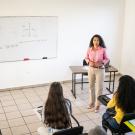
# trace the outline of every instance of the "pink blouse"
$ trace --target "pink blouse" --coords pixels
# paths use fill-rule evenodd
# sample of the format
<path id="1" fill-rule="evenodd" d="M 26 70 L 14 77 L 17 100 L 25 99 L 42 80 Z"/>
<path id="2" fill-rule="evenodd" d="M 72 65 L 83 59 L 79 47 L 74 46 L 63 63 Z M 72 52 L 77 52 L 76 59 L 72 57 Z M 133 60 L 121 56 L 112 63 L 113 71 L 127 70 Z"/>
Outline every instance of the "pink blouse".
<path id="1" fill-rule="evenodd" d="M 107 64 L 109 60 L 106 53 L 106 49 L 102 47 L 98 47 L 97 50 L 94 50 L 93 47 L 89 47 L 87 51 L 87 53 L 85 59 L 89 59 L 89 61 L 98 62 L 98 61 L 102 61 L 104 64 L 105 66 Z"/>

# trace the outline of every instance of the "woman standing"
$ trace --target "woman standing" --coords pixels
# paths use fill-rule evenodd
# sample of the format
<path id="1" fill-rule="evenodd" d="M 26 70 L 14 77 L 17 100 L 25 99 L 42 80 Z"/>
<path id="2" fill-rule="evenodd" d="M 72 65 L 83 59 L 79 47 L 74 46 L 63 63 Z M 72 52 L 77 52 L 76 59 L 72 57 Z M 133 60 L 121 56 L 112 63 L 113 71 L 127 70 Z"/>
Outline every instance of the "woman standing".
<path id="1" fill-rule="evenodd" d="M 106 48 L 103 40 L 101 36 L 97 34 L 93 36 L 90 41 L 89 48 L 88 47 L 87 53 L 85 59 L 87 63 L 88 64 L 89 64 L 88 76 L 89 80 L 90 96 L 90 100 L 89 109 L 90 109 L 94 108 L 95 112 L 98 112 L 99 110 L 100 104 L 97 98 L 98 98 L 98 96 L 102 94 L 104 81 L 105 70 L 105 66 L 109 61 L 109 60 L 106 54 Z"/>

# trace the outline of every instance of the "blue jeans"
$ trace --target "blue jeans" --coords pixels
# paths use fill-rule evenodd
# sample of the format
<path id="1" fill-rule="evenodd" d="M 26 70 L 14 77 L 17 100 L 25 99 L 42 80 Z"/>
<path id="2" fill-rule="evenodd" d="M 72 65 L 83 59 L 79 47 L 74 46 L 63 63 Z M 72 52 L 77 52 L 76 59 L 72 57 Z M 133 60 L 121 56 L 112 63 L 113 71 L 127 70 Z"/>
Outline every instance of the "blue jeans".
<path id="1" fill-rule="evenodd" d="M 108 127 L 114 131 L 118 131 L 119 127 L 119 125 L 115 119 L 113 118 L 112 114 L 108 113 L 110 112 L 105 112 L 103 115 L 102 120 L 102 124 L 103 128 L 107 131 L 107 128 L 105 127 Z"/>

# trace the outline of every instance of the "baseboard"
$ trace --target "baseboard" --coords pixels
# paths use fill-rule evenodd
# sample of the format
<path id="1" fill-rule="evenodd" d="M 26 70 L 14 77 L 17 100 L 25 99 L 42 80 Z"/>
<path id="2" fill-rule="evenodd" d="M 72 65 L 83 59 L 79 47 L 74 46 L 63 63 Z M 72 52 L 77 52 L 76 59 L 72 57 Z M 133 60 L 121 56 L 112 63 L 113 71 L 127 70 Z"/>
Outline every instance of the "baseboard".
<path id="1" fill-rule="evenodd" d="M 39 87 L 49 86 L 51 84 L 49 83 L 45 83 L 43 84 L 28 85 L 26 86 L 14 87 L 10 88 L 0 89 L 0 92 L 5 91 L 17 90 L 24 89 L 32 88 Z M 70 83 L 73 81 L 71 80 L 63 80 L 65 81 L 60 81 L 62 84 L 66 83 Z M 122 76 L 122 74 L 118 72 L 114 75 L 118 76 Z M 82 78 L 77 78 L 77 81 L 80 81 L 81 79 Z M 110 74 L 106 74 L 106 77 L 110 76 L 108 75 Z M 85 79 L 85 78 L 84 77 L 84 79 Z"/>

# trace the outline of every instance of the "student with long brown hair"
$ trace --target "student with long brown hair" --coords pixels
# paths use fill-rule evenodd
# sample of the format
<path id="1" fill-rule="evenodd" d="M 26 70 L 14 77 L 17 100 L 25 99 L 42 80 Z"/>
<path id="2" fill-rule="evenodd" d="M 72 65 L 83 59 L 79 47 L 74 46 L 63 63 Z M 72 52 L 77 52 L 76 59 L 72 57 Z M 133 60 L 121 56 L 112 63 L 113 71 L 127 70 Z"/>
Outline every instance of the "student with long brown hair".
<path id="1" fill-rule="evenodd" d="M 58 130 L 65 129 L 71 127 L 71 124 L 70 115 L 68 111 L 68 107 L 65 99 L 63 95 L 63 89 L 60 83 L 58 82 L 53 82 L 50 87 L 47 100 L 44 106 L 42 113 L 42 121 L 45 123 L 46 127 L 42 127 L 38 128 L 38 133 L 41 135 L 46 134 L 44 133 L 49 133 L 49 135 L 50 135 L 57 131 Z"/>

